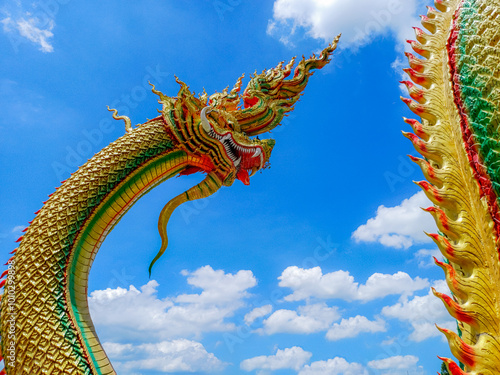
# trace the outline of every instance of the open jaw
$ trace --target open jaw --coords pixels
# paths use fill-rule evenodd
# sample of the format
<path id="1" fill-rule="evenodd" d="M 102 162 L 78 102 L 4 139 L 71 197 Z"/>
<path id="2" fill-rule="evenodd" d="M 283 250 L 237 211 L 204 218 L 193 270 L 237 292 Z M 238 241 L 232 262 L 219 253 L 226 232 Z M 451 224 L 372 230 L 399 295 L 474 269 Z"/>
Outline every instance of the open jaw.
<path id="1" fill-rule="evenodd" d="M 239 169 L 251 170 L 253 175 L 257 170 L 264 167 L 265 159 L 261 146 L 249 146 L 238 143 L 233 137 L 232 133 L 228 131 L 224 134 L 220 134 L 211 127 L 207 134 L 212 138 L 218 140 L 222 144 L 229 159 L 231 159 L 235 167 Z"/>

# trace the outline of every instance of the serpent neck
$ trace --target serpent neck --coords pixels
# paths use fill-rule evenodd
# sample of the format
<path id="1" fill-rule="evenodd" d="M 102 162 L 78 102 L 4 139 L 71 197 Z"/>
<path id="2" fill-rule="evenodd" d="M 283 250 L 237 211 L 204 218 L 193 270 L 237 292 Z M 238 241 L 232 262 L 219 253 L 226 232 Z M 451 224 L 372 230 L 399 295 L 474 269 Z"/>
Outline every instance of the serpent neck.
<path id="1" fill-rule="evenodd" d="M 100 246 L 106 236 L 131 206 L 149 190 L 193 163 L 184 151 L 175 150 L 172 141 L 165 132 L 163 119 L 157 118 L 128 133 L 99 152 L 66 181 L 49 199 L 28 228 L 13 259 L 15 274 L 13 286 L 14 304 L 9 304 L 7 298 L 3 298 L 0 322 L 2 332 L 13 332 L 13 337 L 2 339 L 2 350 L 4 354 L 7 374 L 115 374 L 113 369 L 98 339 L 88 311 L 87 298 L 87 281 L 91 265 Z"/>

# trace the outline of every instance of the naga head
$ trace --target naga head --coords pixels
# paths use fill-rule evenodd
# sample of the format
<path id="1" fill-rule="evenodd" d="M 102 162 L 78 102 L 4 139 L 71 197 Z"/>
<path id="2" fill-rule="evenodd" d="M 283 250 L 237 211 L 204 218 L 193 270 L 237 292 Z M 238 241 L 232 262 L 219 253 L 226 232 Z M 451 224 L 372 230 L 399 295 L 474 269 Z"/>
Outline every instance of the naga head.
<path id="1" fill-rule="evenodd" d="M 161 113 L 167 133 L 171 136 L 174 147 L 185 153 L 188 163 L 179 174 L 185 175 L 197 172 L 207 172 L 207 177 L 199 184 L 171 200 L 161 212 L 158 226 L 162 240 L 161 249 L 151 264 L 150 268 L 166 249 L 167 243 L 166 225 L 174 209 L 186 201 L 207 197 L 219 189 L 221 185 L 230 186 L 237 179 L 248 185 L 252 175 L 268 166 L 270 157 L 275 141 L 271 139 L 260 140 L 257 136 L 270 131 L 279 125 L 285 115 L 291 111 L 305 88 L 313 70 L 323 68 L 330 60 L 330 56 L 336 48 L 339 36 L 317 56 L 313 55 L 310 59 L 303 58 L 296 67 L 292 77 L 288 78 L 291 74 L 295 61 L 294 57 L 285 67 L 283 62 L 274 68 L 252 76 L 241 97 L 242 75 L 231 90 L 226 89 L 209 97 L 205 91 L 199 97 L 190 91 L 188 86 L 176 77 L 180 87 L 177 97 L 169 97 L 156 90 L 153 85 L 153 92 L 159 96 L 162 107 Z"/>
<path id="2" fill-rule="evenodd" d="M 201 119 L 200 123 L 204 133 L 221 145 L 224 153 L 222 163 L 228 164 L 229 172 L 223 179 L 224 185 L 229 186 L 234 182 L 235 178 L 240 180 L 247 186 L 250 182 L 250 177 L 254 175 L 257 171 L 263 169 L 268 165 L 270 156 L 275 143 L 273 139 L 258 140 L 260 139 L 250 139 L 246 134 L 236 127 L 234 122 L 228 121 L 224 121 L 228 115 L 224 116 L 217 115 L 218 110 L 208 106 L 203 108 L 200 114 Z M 207 115 L 211 117 L 212 121 L 210 121 Z"/>
<path id="3" fill-rule="evenodd" d="M 238 79 L 232 90 L 226 89 L 209 97 L 205 92 L 197 97 L 190 91 L 188 86 L 177 78 L 180 88 L 177 97 L 167 97 L 153 87 L 153 92 L 157 94 L 163 107 L 161 112 L 167 126 L 167 130 L 177 142 L 178 147 L 183 148 L 188 154 L 208 159 L 204 165 L 190 168 L 180 174 L 187 174 L 199 171 L 217 174 L 224 186 L 229 186 L 237 179 L 248 185 L 252 175 L 269 165 L 269 160 L 275 141 L 270 139 L 261 140 L 254 136 L 270 131 L 279 125 L 286 113 L 291 111 L 305 88 L 313 70 L 323 68 L 330 60 L 330 56 L 336 48 L 339 36 L 317 56 L 313 55 L 310 59 L 303 58 L 296 67 L 292 78 L 287 79 L 291 74 L 295 61 L 294 57 L 286 66 L 283 61 L 276 67 L 252 76 L 242 95 L 240 97 L 243 75 Z"/>

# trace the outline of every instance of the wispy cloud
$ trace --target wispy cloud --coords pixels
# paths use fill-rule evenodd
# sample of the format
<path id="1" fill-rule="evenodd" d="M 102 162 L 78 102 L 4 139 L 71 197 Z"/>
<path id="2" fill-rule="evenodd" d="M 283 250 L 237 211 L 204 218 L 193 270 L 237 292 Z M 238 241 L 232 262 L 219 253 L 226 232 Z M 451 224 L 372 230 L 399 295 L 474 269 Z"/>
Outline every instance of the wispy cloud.
<path id="1" fill-rule="evenodd" d="M 419 269 L 420 268 L 429 268 L 435 266 L 434 260 L 434 256 L 438 260 L 442 258 L 442 255 L 439 249 L 419 249 L 415 254 L 415 258 L 418 262 Z"/>
<path id="2" fill-rule="evenodd" d="M 261 307 L 255 308 L 244 316 L 244 320 L 247 325 L 251 325 L 256 319 L 261 318 L 271 313 L 273 309 L 272 305 L 266 305 Z"/>
<path id="3" fill-rule="evenodd" d="M 411 197 L 402 201 L 400 205 L 392 207 L 379 206 L 375 217 L 370 219 L 364 224 L 358 227 L 351 236 L 358 242 L 377 242 L 385 246 L 400 249 L 406 249 L 417 243 L 427 243 L 432 241 L 423 232 L 435 232 L 437 229 L 434 221 L 432 217 L 429 213 L 423 211 L 420 207 L 427 207 L 432 204 L 421 190 Z"/>
<path id="4" fill-rule="evenodd" d="M 31 17 L 30 13 L 26 12 L 24 16 L 16 18 L 9 16 L 0 21 L 3 25 L 3 29 L 4 33 L 14 35 L 14 36 L 24 38 L 39 46 L 40 51 L 47 53 L 55 51 L 54 50 L 51 40 L 54 35 L 52 31 L 55 25 L 54 21 L 52 19 L 42 22 L 37 17 Z"/>
<path id="5" fill-rule="evenodd" d="M 11 231 L 13 233 L 21 233 L 25 228 L 26 230 L 26 226 L 20 225 L 16 225 L 18 226 L 13 227 Z"/>

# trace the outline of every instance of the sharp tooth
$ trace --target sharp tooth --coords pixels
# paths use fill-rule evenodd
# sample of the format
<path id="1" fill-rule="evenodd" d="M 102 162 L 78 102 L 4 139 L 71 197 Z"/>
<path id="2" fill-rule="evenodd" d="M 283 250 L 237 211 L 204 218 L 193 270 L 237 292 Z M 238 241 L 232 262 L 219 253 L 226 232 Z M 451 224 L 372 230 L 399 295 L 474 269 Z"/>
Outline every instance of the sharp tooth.
<path id="1" fill-rule="evenodd" d="M 242 157 L 241 156 L 235 161 L 234 162 L 235 167 L 238 167 L 241 162 Z"/>
<path id="2" fill-rule="evenodd" d="M 257 167 L 253 167 L 252 170 L 251 174 L 248 176 L 251 177 L 260 169 Z"/>
<path id="3" fill-rule="evenodd" d="M 252 157 L 256 157 L 260 155 L 261 155 L 261 150 L 262 149 L 258 148 L 257 149 L 253 155 L 252 156 Z"/>

